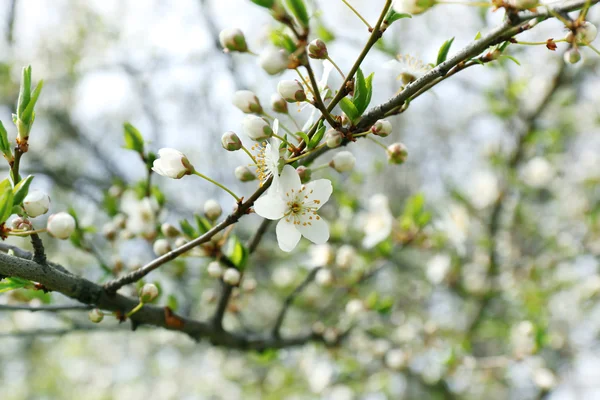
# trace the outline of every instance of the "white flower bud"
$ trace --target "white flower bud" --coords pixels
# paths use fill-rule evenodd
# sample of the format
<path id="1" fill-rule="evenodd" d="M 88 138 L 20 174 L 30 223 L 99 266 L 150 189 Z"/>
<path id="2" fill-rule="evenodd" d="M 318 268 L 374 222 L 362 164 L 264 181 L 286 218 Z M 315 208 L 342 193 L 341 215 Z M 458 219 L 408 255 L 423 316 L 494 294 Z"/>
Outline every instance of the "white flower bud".
<path id="1" fill-rule="evenodd" d="M 161 256 L 171 251 L 171 247 L 169 241 L 161 238 L 162 239 L 157 239 L 153 244 L 153 250 L 156 256 Z"/>
<path id="2" fill-rule="evenodd" d="M 283 80 L 278 83 L 277 88 L 278 93 L 288 102 L 300 102 L 306 100 L 306 94 L 302 85 L 296 80 Z"/>
<path id="3" fill-rule="evenodd" d="M 310 169 L 304 166 L 300 166 L 296 168 L 296 172 L 297 172 L 300 178 L 302 183 L 306 183 L 310 181 L 311 180 L 312 172 Z"/>
<path id="4" fill-rule="evenodd" d="M 340 269 L 347 269 L 351 268 L 354 263 L 356 262 L 357 258 L 357 253 L 353 246 L 349 245 L 342 245 L 338 250 L 336 256 L 336 263 Z"/>
<path id="5" fill-rule="evenodd" d="M 179 248 L 188 243 L 188 240 L 182 237 L 180 237 L 176 239 L 174 243 L 175 248 Z"/>
<path id="6" fill-rule="evenodd" d="M 260 117 L 253 115 L 249 115 L 243 120 L 242 125 L 245 133 L 253 140 L 257 141 L 261 141 L 269 138 L 274 134 L 268 122 L 264 119 Z"/>
<path id="7" fill-rule="evenodd" d="M 217 219 L 221 216 L 222 212 L 222 208 L 218 202 L 212 199 L 210 199 L 205 202 L 204 207 L 204 213 L 207 218 L 213 221 Z"/>
<path id="8" fill-rule="evenodd" d="M 268 74 L 272 75 L 276 75 L 286 70 L 288 66 L 289 62 L 288 53 L 284 50 L 273 48 L 268 48 L 261 53 L 259 57 L 259 64 Z"/>
<path id="9" fill-rule="evenodd" d="M 30 217 L 34 218 L 40 215 L 44 214 L 48 211 L 50 204 L 50 199 L 48 195 L 42 191 L 37 189 L 29 191 L 29 192 L 23 201 L 23 207 L 26 212 Z"/>
<path id="10" fill-rule="evenodd" d="M 172 238 L 178 237 L 181 233 L 180 232 L 176 227 L 169 223 L 163 223 L 161 226 L 161 232 L 165 237 Z"/>
<path id="11" fill-rule="evenodd" d="M 386 353 L 385 358 L 385 364 L 390 368 L 395 370 L 399 370 L 406 366 L 407 362 L 407 357 L 405 353 L 400 349 L 391 349 Z"/>
<path id="12" fill-rule="evenodd" d="M 214 278 L 221 278 L 223 275 L 223 268 L 220 263 L 216 261 L 213 261 L 209 263 L 207 267 L 207 271 L 209 275 L 210 276 Z"/>
<path id="13" fill-rule="evenodd" d="M 236 151 L 242 148 L 242 143 L 240 139 L 236 133 L 231 131 L 226 131 L 222 136 L 221 140 L 222 146 L 225 150 L 230 151 Z"/>
<path id="14" fill-rule="evenodd" d="M 246 292 L 252 292 L 256 289 L 257 285 L 257 281 L 255 279 L 249 278 L 245 278 L 242 284 L 242 289 Z"/>
<path id="15" fill-rule="evenodd" d="M 346 305 L 345 310 L 347 314 L 354 317 L 355 316 L 357 316 L 366 310 L 362 301 L 358 299 L 351 299 Z"/>
<path id="16" fill-rule="evenodd" d="M 271 106 L 274 111 L 278 113 L 287 114 L 288 112 L 288 106 L 286 101 L 279 94 L 275 93 L 271 96 Z"/>
<path id="17" fill-rule="evenodd" d="M 356 159 L 352 153 L 348 151 L 341 151 L 334 155 L 332 160 L 329 165 L 333 168 L 338 172 L 346 172 L 350 171 L 354 168 Z"/>
<path id="18" fill-rule="evenodd" d="M 235 92 L 232 101 L 233 105 L 245 113 L 254 113 L 261 114 L 263 110 L 260 103 L 258 98 L 252 91 L 246 90 L 240 90 Z"/>
<path id="19" fill-rule="evenodd" d="M 372 133 L 378 136 L 383 137 L 387 137 L 392 131 L 392 124 L 387 120 L 382 119 L 375 122 L 371 129 Z"/>
<path id="20" fill-rule="evenodd" d="M 401 143 L 395 143 L 387 147 L 388 162 L 394 164 L 401 164 L 405 162 L 408 155 L 406 146 Z"/>
<path id="21" fill-rule="evenodd" d="M 343 136 L 342 133 L 334 129 L 331 129 L 326 132 L 325 138 L 326 144 L 328 148 L 335 148 L 340 146 L 343 140 Z"/>
<path id="22" fill-rule="evenodd" d="M 230 268 L 226 269 L 223 275 L 223 281 L 228 284 L 231 285 L 237 285 L 240 281 L 241 275 L 239 271 L 237 269 L 233 268 Z"/>
<path id="23" fill-rule="evenodd" d="M 11 228 L 15 230 L 33 230 L 33 228 L 32 224 L 28 219 L 20 217 L 16 217 L 18 218 L 13 219 L 11 223 Z"/>
<path id="24" fill-rule="evenodd" d="M 100 310 L 96 308 L 92 310 L 91 310 L 88 315 L 90 321 L 94 323 L 99 323 L 103 320 L 104 316 L 104 313 Z"/>
<path id="25" fill-rule="evenodd" d="M 219 34 L 219 40 L 221 45 L 226 51 L 230 51 L 247 52 L 248 49 L 244 34 L 240 29 L 234 28 L 228 28 L 223 30 Z"/>
<path id="26" fill-rule="evenodd" d="M 585 21 L 577 30 L 576 39 L 578 44 L 586 45 L 590 43 L 596 39 L 597 35 L 597 30 L 596 26 L 588 21 Z"/>
<path id="27" fill-rule="evenodd" d="M 315 39 L 309 43 L 308 48 L 308 54 L 310 58 L 317 59 L 327 59 L 328 55 L 328 51 L 325 42 L 320 39 Z"/>
<path id="28" fill-rule="evenodd" d="M 241 181 L 241 182 L 245 182 L 252 181 L 256 179 L 256 175 L 246 166 L 239 166 L 235 169 L 234 173 L 237 179 Z"/>
<path id="29" fill-rule="evenodd" d="M 533 371 L 533 380 L 536 385 L 541 389 L 545 390 L 549 390 L 556 386 L 557 380 L 555 375 L 552 371 L 547 368 L 538 368 Z"/>
<path id="30" fill-rule="evenodd" d="M 194 173 L 194 168 L 185 155 L 176 149 L 168 148 L 163 148 L 158 151 L 159 157 L 158 159 L 154 160 L 152 170 L 160 175 L 174 179 L 179 179 L 186 175 Z"/>
<path id="31" fill-rule="evenodd" d="M 515 8 L 520 10 L 524 10 L 528 9 L 535 8 L 539 2 L 538 0 L 509 0 L 509 4 L 513 6 Z"/>
<path id="32" fill-rule="evenodd" d="M 333 275 L 331 271 L 329 269 L 321 268 L 317 273 L 315 277 L 315 280 L 318 285 L 326 287 L 331 285 L 333 281 Z"/>
<path id="33" fill-rule="evenodd" d="M 420 14 L 426 11 L 434 5 L 435 5 L 435 0 L 394 0 L 393 5 L 393 9 L 398 13 Z"/>
<path id="34" fill-rule="evenodd" d="M 74 218 L 69 214 L 65 212 L 60 212 L 49 216 L 47 223 L 47 231 L 54 237 L 60 239 L 65 239 L 69 238 L 74 231 L 76 227 L 76 222 Z"/>
<path id="35" fill-rule="evenodd" d="M 139 297 L 141 302 L 144 303 L 148 303 L 152 301 L 158 297 L 159 293 L 157 286 L 153 284 L 148 283 L 143 285 L 139 292 Z"/>

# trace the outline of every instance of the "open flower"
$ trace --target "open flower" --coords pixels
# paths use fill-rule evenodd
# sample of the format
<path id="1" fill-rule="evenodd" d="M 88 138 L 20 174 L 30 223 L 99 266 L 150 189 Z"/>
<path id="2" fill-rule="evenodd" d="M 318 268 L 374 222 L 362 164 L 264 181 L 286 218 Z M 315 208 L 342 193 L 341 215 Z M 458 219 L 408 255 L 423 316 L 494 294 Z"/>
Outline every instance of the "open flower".
<path id="1" fill-rule="evenodd" d="M 271 188 L 276 190 L 278 186 L 280 154 L 280 142 L 276 137 L 272 137 L 269 143 L 265 141 L 262 145 L 256 145 L 252 147 L 259 150 L 256 156 L 258 178 L 261 186 L 271 177 L 273 177 L 273 182 Z M 279 120 L 275 119 L 273 123 L 273 133 L 277 136 L 279 128 Z"/>
<path id="2" fill-rule="evenodd" d="M 391 60 L 385 63 L 384 67 L 392 70 L 399 74 L 398 75 L 397 79 L 401 79 L 404 85 L 406 85 L 418 79 L 427 73 L 432 68 L 428 65 L 424 64 L 421 60 L 409 55 L 398 55 L 395 60 Z"/>
<path id="3" fill-rule="evenodd" d="M 255 202 L 254 208 L 256 213 L 265 218 L 273 220 L 279 220 L 276 229 L 277 238 L 279 246 L 283 251 L 290 252 L 295 248 L 302 235 L 316 244 L 324 244 L 329 238 L 329 228 L 327 224 L 317 213 L 321 206 L 327 202 L 332 192 L 332 186 L 329 180 L 321 179 L 302 185 L 298 174 L 293 167 L 286 165 L 279 178 L 279 190 L 271 190 Z"/>
<path id="4" fill-rule="evenodd" d="M 388 198 L 382 194 L 376 194 L 369 200 L 369 211 L 364 217 L 363 229 L 365 233 L 365 236 L 363 240 L 363 246 L 366 248 L 371 248 L 383 241 L 391 234 L 393 222 L 394 218 L 389 208 Z"/>
<path id="5" fill-rule="evenodd" d="M 194 169 L 193 167 L 185 155 L 176 149 L 168 148 L 163 148 L 158 151 L 159 157 L 158 159 L 154 160 L 152 170 L 160 175 L 174 179 L 180 179 L 185 175 L 193 173 Z"/>

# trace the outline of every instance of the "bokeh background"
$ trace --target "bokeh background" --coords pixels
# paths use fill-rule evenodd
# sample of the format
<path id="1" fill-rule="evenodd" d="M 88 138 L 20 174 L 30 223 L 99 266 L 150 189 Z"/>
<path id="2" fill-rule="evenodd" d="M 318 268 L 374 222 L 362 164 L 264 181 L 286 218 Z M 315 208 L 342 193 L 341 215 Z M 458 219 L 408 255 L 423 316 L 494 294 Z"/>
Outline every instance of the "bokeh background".
<path id="1" fill-rule="evenodd" d="M 410 151 L 405 165 L 388 165 L 383 149 L 367 140 L 347 147 L 358 159 L 352 175 L 323 170 L 317 176 L 333 179 L 336 198 L 324 210 L 333 232 L 329 248 L 310 246 L 306 241 L 289 257 L 279 252 L 272 228 L 251 261 L 247 278 L 257 280 L 256 290 L 238 293 L 224 323 L 231 329 L 265 330 L 286 296 L 315 265 L 329 264 L 338 282 L 332 287 L 313 284 L 307 288 L 286 320 L 284 334 L 306 330 L 318 320 L 330 327 L 357 324 L 341 348 L 325 349 L 321 343 L 260 354 L 214 348 L 181 335 L 156 329 L 132 331 L 108 318 L 100 326 L 88 323 L 86 312 L 46 313 L 0 311 L 0 383 L 2 399 L 337 399 L 519 398 L 600 399 L 598 275 L 600 149 L 598 56 L 583 48 L 584 61 L 574 65 L 563 64 L 564 42 L 554 53 L 541 46 L 509 46 L 509 52 L 521 65 L 507 59 L 463 71 L 417 99 L 403 115 L 391 119 L 395 130 L 385 143 L 404 142 Z M 243 194 L 251 195 L 256 185 L 235 181 L 234 168 L 248 163 L 243 153 L 223 151 L 219 138 L 226 129 L 241 132 L 242 112 L 230 104 L 235 90 L 252 89 L 266 107 L 279 79 L 296 77 L 292 70 L 275 79 L 261 70 L 252 54 L 223 54 L 217 39 L 222 28 L 237 27 L 244 31 L 250 48 L 258 53 L 269 44 L 269 30 L 279 27 L 266 12 L 247 0 L 4 0 L 0 5 L 0 118 L 8 127 L 16 103 L 21 67 L 32 64 L 34 80 L 44 79 L 45 85 L 22 171 L 36 175 L 34 186 L 52 194 L 52 211 L 75 208 L 82 226 L 91 227 L 86 237 L 87 251 L 48 238 L 46 242 L 50 258 L 93 280 L 107 279 L 101 265 L 129 270 L 154 258 L 150 241 L 137 237 L 108 242 L 101 231 L 109 221 L 105 198 L 146 178 L 143 164 L 123 147 L 123 123 L 128 120 L 142 132 L 151 148 L 172 147 L 183 150 L 197 169 Z M 422 15 L 396 22 L 363 63 L 364 72 L 375 72 L 373 104 L 382 103 L 399 89 L 399 82 L 383 64 L 400 52 L 434 63 L 441 43 L 454 36 L 453 53 L 501 22 L 503 13 L 484 8 L 442 4 Z M 164 290 L 158 303 L 176 305 L 180 313 L 201 318 L 211 315 L 219 285 L 204 272 L 208 259 L 193 256 L 170 264 L 151 276 Z M 313 31 L 327 37 L 330 56 L 347 72 L 369 36 L 367 30 L 341 1 L 308 1 L 315 13 Z M 167 200 L 157 222 L 176 222 L 201 211 L 204 200 L 218 199 L 227 213 L 234 207 L 230 198 L 206 182 L 190 177 L 177 181 L 155 178 Z M 384 193 L 399 224 L 393 237 L 376 250 L 363 250 L 360 223 L 374 194 Z M 0 294 L 0 304 L 67 303 L 59 294 L 16 291 Z M 519 37 L 523 40 L 542 41 L 567 34 L 559 22 L 549 21 Z M 352 245 L 359 254 L 352 271 L 339 271 L 334 256 L 341 245 Z M 384 1 L 353 0 L 352 4 L 370 21 L 375 21 Z M 240 237 L 248 238 L 261 220 L 250 215 L 236 228 Z M 352 275 L 385 265 L 369 282 L 353 284 Z M 351 317 L 344 306 L 355 298 L 371 307 Z M 432 216 L 421 226 L 414 226 L 415 208 Z M 301 123 L 311 111 L 291 105 L 292 115 Z M 596 6 L 588 14 L 590 22 L 600 22 Z M 329 83 L 336 89 L 342 81 L 333 71 Z M 12 243 L 28 249 L 27 241 L 11 239 Z M 312 61 L 319 76 L 323 65 Z"/>

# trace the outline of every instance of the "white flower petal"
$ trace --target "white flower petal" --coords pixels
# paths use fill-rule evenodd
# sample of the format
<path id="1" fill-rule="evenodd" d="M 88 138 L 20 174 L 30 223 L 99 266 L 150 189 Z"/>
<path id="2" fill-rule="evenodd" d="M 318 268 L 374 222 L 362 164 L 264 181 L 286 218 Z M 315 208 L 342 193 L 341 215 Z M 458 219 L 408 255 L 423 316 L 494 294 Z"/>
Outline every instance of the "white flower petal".
<path id="1" fill-rule="evenodd" d="M 307 215 L 300 219 L 300 224 L 296 225 L 296 229 L 300 231 L 301 234 L 312 242 L 316 244 L 322 244 L 326 243 L 329 238 L 329 228 L 327 223 L 322 218 L 316 219 L 316 217 L 312 215 L 312 220 L 309 220 Z"/>
<path id="2" fill-rule="evenodd" d="M 278 193 L 274 190 L 271 190 L 254 202 L 254 209 L 257 214 L 262 217 L 273 220 L 279 219 L 283 217 L 286 209 L 286 204 Z"/>
<path id="3" fill-rule="evenodd" d="M 273 123 L 272 129 L 273 133 L 277 135 L 279 130 L 279 120 L 277 119 L 275 119 Z"/>
<path id="4" fill-rule="evenodd" d="M 330 180 L 326 179 L 320 179 L 318 180 L 312 181 L 306 184 L 305 192 L 308 197 L 307 202 L 309 202 L 317 200 L 319 202 L 314 206 L 318 209 L 325 203 L 328 201 L 332 193 L 332 185 Z"/>
<path id="5" fill-rule="evenodd" d="M 285 165 L 280 176 L 279 181 L 279 185 L 281 196 L 285 199 L 286 193 L 290 193 L 293 189 L 297 193 L 301 187 L 301 183 L 299 175 L 293 167 L 289 165 Z"/>
<path id="6" fill-rule="evenodd" d="M 288 221 L 283 217 L 278 223 L 276 227 L 276 233 L 279 246 L 283 251 L 288 252 L 292 251 L 296 246 L 300 240 L 301 234 L 296 228 L 292 221 Z"/>

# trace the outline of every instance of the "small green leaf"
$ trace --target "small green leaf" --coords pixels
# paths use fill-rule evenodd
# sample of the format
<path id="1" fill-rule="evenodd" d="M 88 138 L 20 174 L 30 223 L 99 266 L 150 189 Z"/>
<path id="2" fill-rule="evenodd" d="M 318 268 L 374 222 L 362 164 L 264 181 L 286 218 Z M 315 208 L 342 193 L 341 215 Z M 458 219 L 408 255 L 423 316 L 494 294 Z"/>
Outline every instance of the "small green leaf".
<path id="1" fill-rule="evenodd" d="M 356 107 L 352 101 L 348 98 L 344 97 L 339 104 L 341 108 L 348 117 L 350 120 L 354 121 L 360 116 L 358 111 Z"/>
<path id="2" fill-rule="evenodd" d="M 308 144 L 310 141 L 309 137 L 308 136 L 305 132 L 301 131 L 296 132 L 296 134 L 302 138 L 304 142 L 304 143 Z"/>
<path id="3" fill-rule="evenodd" d="M 407 13 L 398 13 L 391 8 L 390 9 L 384 20 L 387 25 L 391 25 L 394 22 L 400 19 L 407 18 L 412 18 L 412 15 Z"/>
<path id="4" fill-rule="evenodd" d="M 196 214 L 195 216 L 197 227 L 198 225 L 198 231 L 200 235 L 201 235 L 207 232 L 211 229 L 212 229 L 212 225 L 209 220 Z"/>
<path id="5" fill-rule="evenodd" d="M 20 117 L 21 121 L 28 125 L 32 123 L 35 118 L 34 108 L 38 100 L 40 94 L 43 87 L 44 82 L 42 79 L 38 84 L 34 90 L 30 100 L 26 107 L 23 111 Z"/>
<path id="6" fill-rule="evenodd" d="M 297 46 L 295 42 L 289 35 L 285 33 L 280 30 L 272 30 L 269 35 L 271 41 L 275 47 L 283 48 L 289 53 L 293 53 L 297 50 Z"/>
<path id="7" fill-rule="evenodd" d="M 480 31 L 478 31 L 474 39 L 475 40 L 479 40 L 482 36 Z"/>
<path id="8" fill-rule="evenodd" d="M 267 8 L 272 8 L 275 2 L 275 0 L 250 0 L 254 3 L 262 7 Z"/>
<path id="9" fill-rule="evenodd" d="M 286 0 L 287 4 L 290 11 L 296 18 L 300 22 L 303 27 L 308 27 L 309 23 L 309 15 L 307 11 L 303 0 Z"/>
<path id="10" fill-rule="evenodd" d="M 177 298 L 172 294 L 170 294 L 167 299 L 167 305 L 173 312 L 177 311 L 179 304 Z"/>
<path id="11" fill-rule="evenodd" d="M 315 148 L 320 142 L 325 134 L 326 128 L 322 121 L 321 121 L 319 125 L 319 127 L 313 136 L 310 140 L 308 144 L 308 148 L 311 149 Z"/>
<path id="12" fill-rule="evenodd" d="M 358 112 L 358 116 L 361 116 L 366 110 L 370 102 L 372 94 L 372 85 L 373 73 L 371 74 L 365 79 L 362 70 L 359 68 L 357 71 L 355 82 L 355 86 L 353 99 L 353 103 Z"/>
<path id="13" fill-rule="evenodd" d="M 139 131 L 131 124 L 129 122 L 125 122 L 123 126 L 124 126 L 124 132 L 125 144 L 124 148 L 135 151 L 143 155 L 144 151 L 144 142 L 143 137 Z"/>
<path id="14" fill-rule="evenodd" d="M 6 157 L 4 158 L 11 159 L 12 157 L 11 146 L 9 141 L 7 132 L 1 121 L 0 122 L 0 152 Z"/>
<path id="15" fill-rule="evenodd" d="M 248 259 L 249 253 L 248 249 L 246 248 L 236 236 L 232 236 L 231 241 L 230 239 L 227 255 L 230 260 L 239 270 L 243 270 L 245 266 Z"/>
<path id="16" fill-rule="evenodd" d="M 13 205 L 20 205 L 26 196 L 28 192 L 31 182 L 35 176 L 30 175 L 23 179 L 14 187 L 13 191 L 14 197 L 13 201 Z"/>
<path id="17" fill-rule="evenodd" d="M 9 179 L 4 179 L 0 184 L 0 224 L 4 223 L 9 218 L 12 213 L 14 194 L 13 195 L 12 185 Z"/>
<path id="18" fill-rule="evenodd" d="M 0 293 L 2 293 L 17 289 L 25 288 L 29 287 L 33 288 L 33 283 L 28 280 L 16 277 L 10 277 L 0 281 Z"/>
<path id="19" fill-rule="evenodd" d="M 440 49 L 439 49 L 437 58 L 436 65 L 438 65 L 446 61 L 448 53 L 452 44 L 454 40 L 454 37 L 444 42 Z"/>
<path id="20" fill-rule="evenodd" d="M 22 74 L 22 78 L 21 83 L 18 100 L 17 113 L 17 119 L 20 119 L 23 112 L 26 108 L 30 100 L 31 96 L 31 66 L 23 67 Z"/>
<path id="21" fill-rule="evenodd" d="M 195 230 L 191 224 L 186 220 L 181 220 L 180 223 L 179 221 L 181 230 L 184 234 L 190 238 L 194 238 L 198 236 Z"/>

